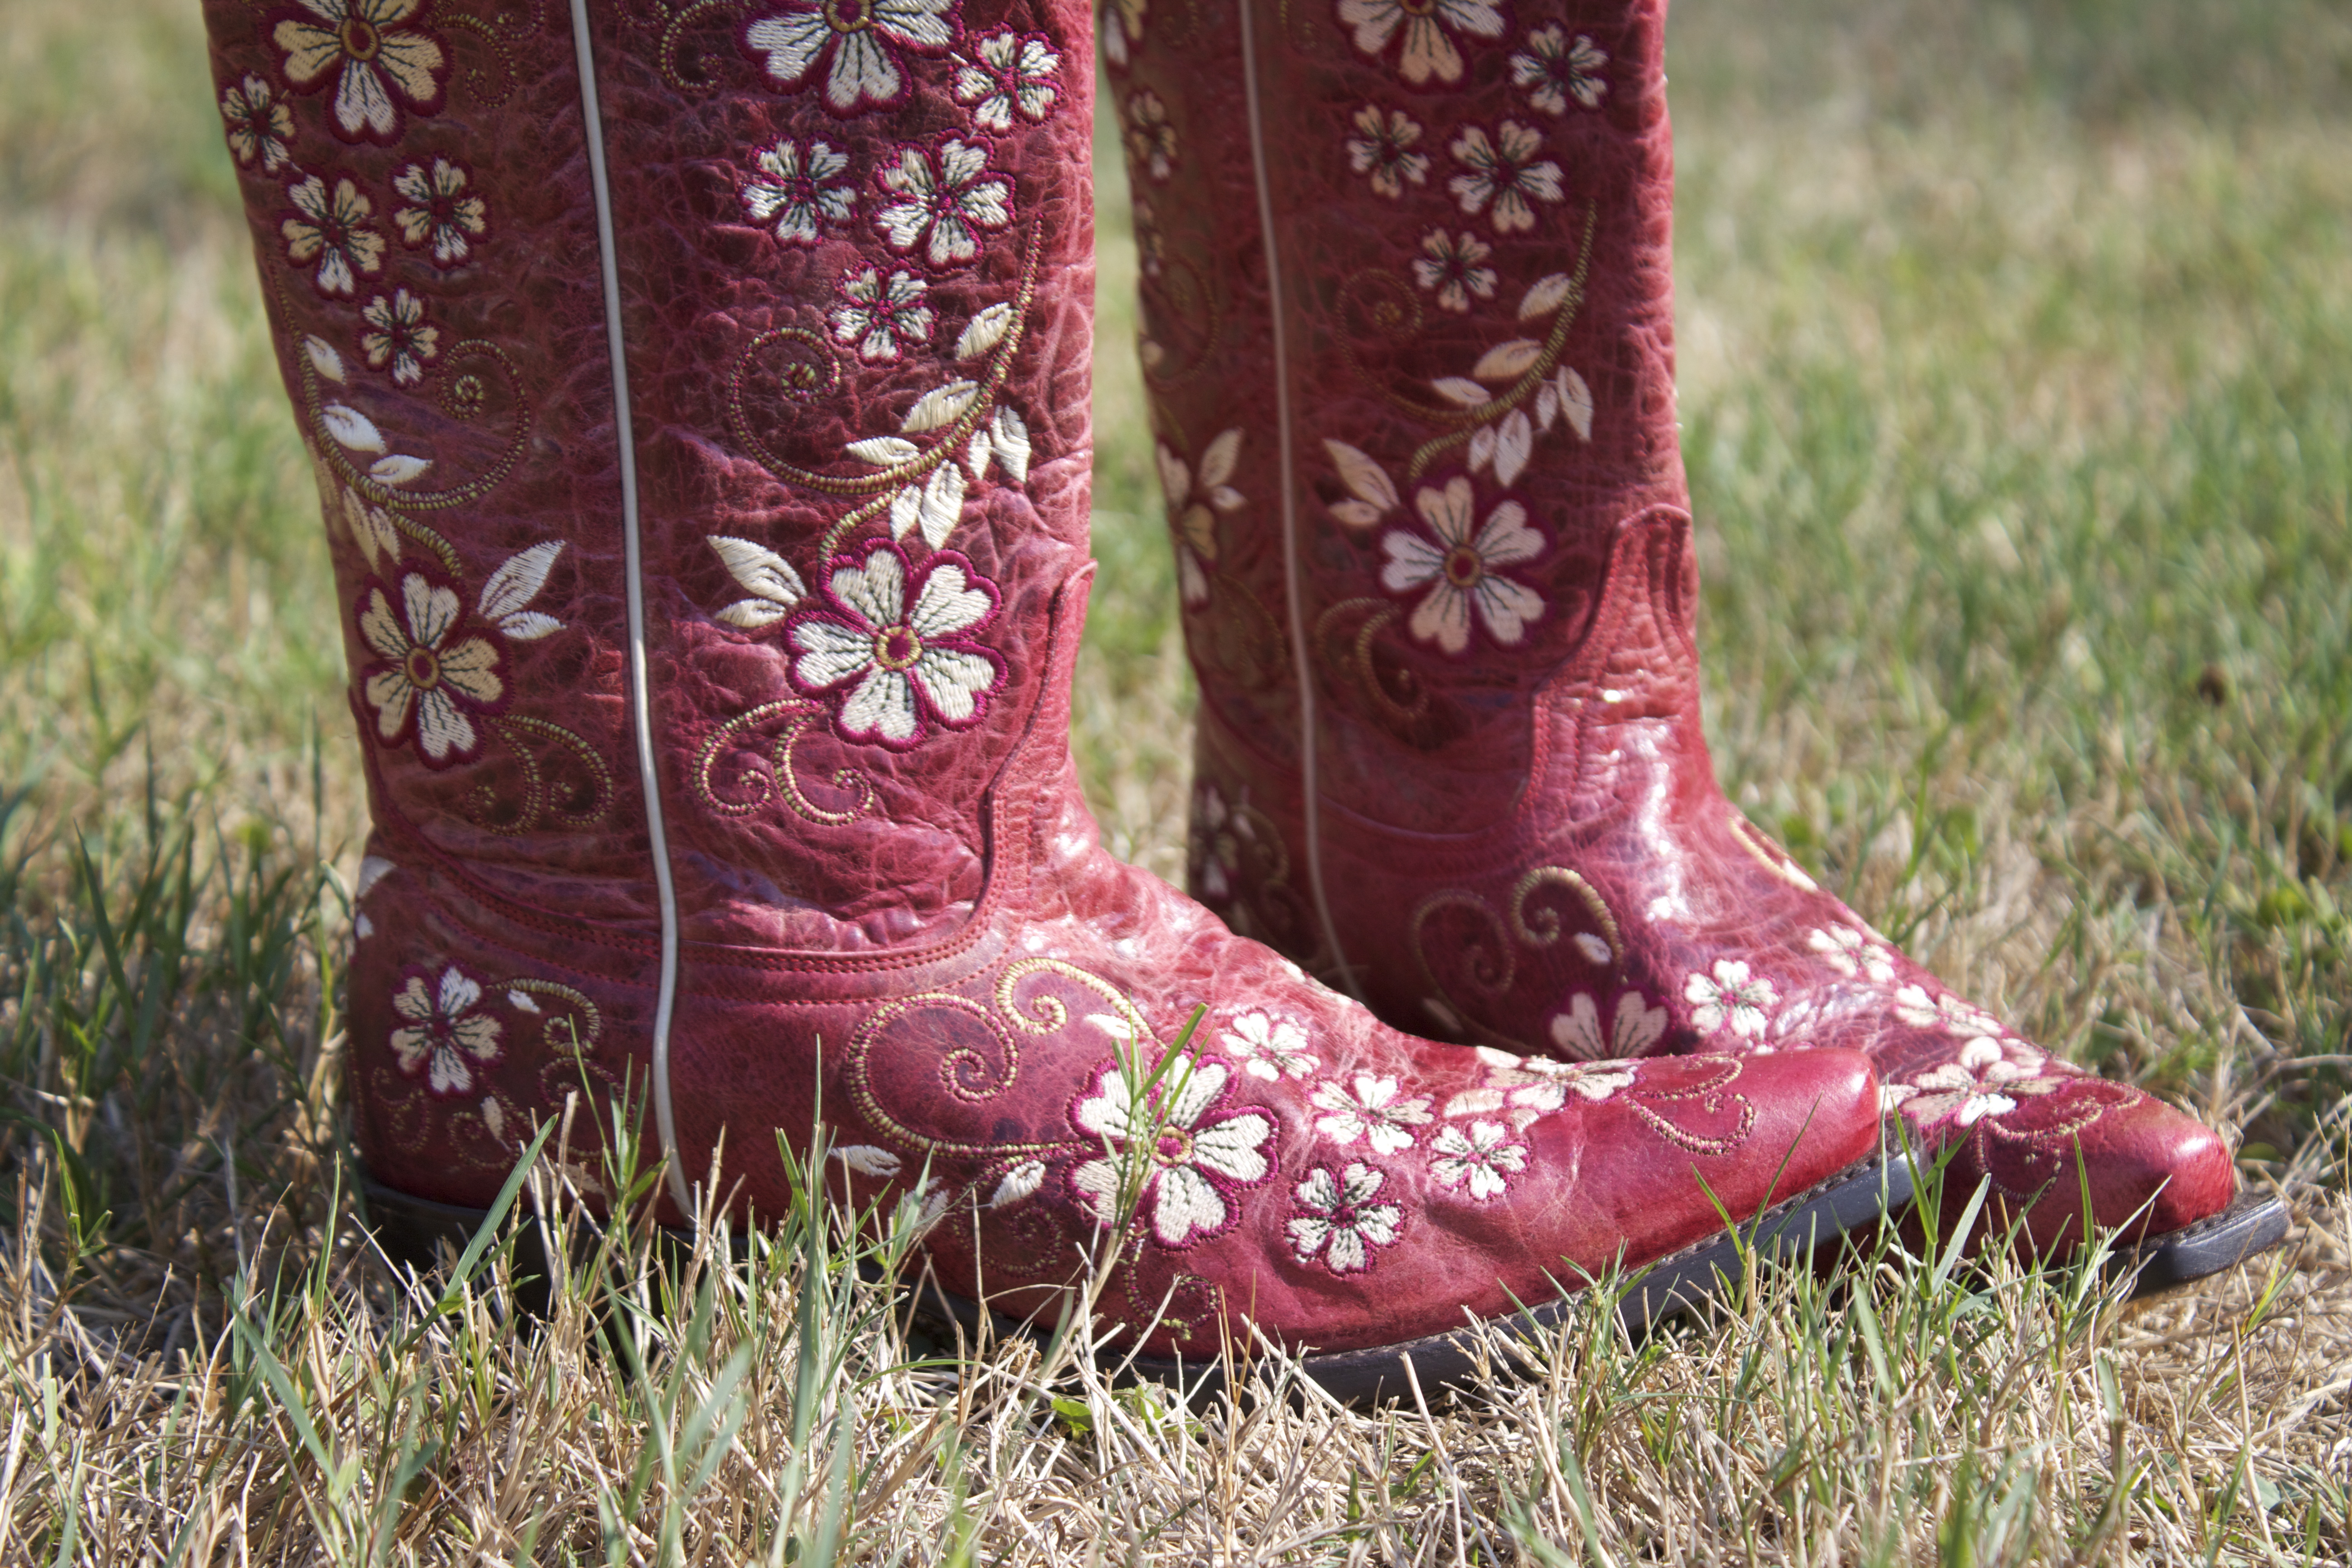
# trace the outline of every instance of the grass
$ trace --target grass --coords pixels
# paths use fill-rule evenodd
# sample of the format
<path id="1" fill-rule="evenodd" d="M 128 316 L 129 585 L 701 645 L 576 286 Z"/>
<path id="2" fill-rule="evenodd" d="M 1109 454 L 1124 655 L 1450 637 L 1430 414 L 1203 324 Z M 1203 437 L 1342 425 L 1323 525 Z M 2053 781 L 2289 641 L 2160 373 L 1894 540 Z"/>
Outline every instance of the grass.
<path id="1" fill-rule="evenodd" d="M 1913 952 L 2064 1051 L 2241 1130 L 2246 1177 L 2289 1192 L 2301 1221 L 2285 1253 L 2184 1298 L 2126 1315 L 2074 1272 L 1955 1267 L 1954 1237 L 1751 1285 L 1714 1321 L 1632 1343 L 1594 1300 L 1507 1379 L 1457 1401 L 1348 1413 L 1305 1396 L 1187 1410 L 1148 1390 L 1113 1390 L 1073 1342 L 948 1346 L 910 1331 L 871 1274 L 903 1267 L 904 1224 L 808 1210 L 729 1258 L 709 1242 L 666 1284 L 644 1234 L 609 1236 L 534 1331 L 509 1313 L 517 1261 L 491 1247 L 450 1288 L 404 1286 L 357 1239 L 339 1106 L 337 976 L 362 811 L 313 496 L 269 361 L 192 6 L 171 0 L 13 0 L 0 44 L 0 1561 L 35 1563 L 2284 1562 L 2352 1561 L 2352 21 L 2310 0 L 1934 6 L 1908 0 L 1684 1 L 1670 32 L 1681 175 L 1677 257 L 1685 448 L 1701 520 L 1710 723 L 1727 787 Z M 1096 599 L 1077 701 L 1080 766 L 1115 847 L 1164 873 L 1180 871 L 1189 694 L 1131 354 L 1131 249 L 1114 162 L 1105 164 Z"/>

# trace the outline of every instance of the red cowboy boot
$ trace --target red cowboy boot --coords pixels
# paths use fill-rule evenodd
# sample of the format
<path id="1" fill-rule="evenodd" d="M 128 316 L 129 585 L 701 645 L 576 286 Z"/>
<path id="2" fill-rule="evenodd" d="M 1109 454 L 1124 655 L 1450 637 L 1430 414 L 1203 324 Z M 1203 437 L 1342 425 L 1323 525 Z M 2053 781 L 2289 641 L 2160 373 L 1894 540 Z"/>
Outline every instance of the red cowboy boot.
<path id="1" fill-rule="evenodd" d="M 2231 1153 L 2220 1137 L 2149 1097 L 2053 1059 L 1920 970 L 1813 881 L 1720 795 L 1701 732 L 1692 627 L 1696 582 L 1675 421 L 1669 261 L 1670 160 L 1658 0 L 1369 0 L 1160 15 L 1130 0 L 1112 58 L 1142 258 L 1143 354 L 1201 701 L 1191 870 L 1193 891 L 1230 921 L 1366 999 L 1389 1022 L 1511 1051 L 1592 1059 L 1704 1050 L 1761 1056 L 1801 1043 L 1866 1049 L 1920 1141 L 1955 1150 L 1947 1194 L 1958 1205 L 1984 1180 L 2043 1248 L 2079 1236 L 2084 1184 L 2095 1222 L 2164 1239 L 2142 1278 L 2165 1284 L 2213 1270 L 2284 1234 L 2281 1205 L 2233 1198 Z"/>
<path id="2" fill-rule="evenodd" d="M 1425 1377 L 1460 1373 L 1464 1321 L 1514 1312 L 1616 1264 L 1664 1266 L 1658 1289 L 1695 1290 L 1735 1252 L 1717 1210 L 1835 1231 L 1881 1205 L 1876 1079 L 1854 1053 L 1573 1067 L 1406 1037 L 1098 847 L 1066 750 L 1068 689 L 1087 584 L 1090 38 L 1071 0 L 761 0 L 754 5 L 470 6 L 457 0 L 207 1 L 217 76 L 281 359 L 328 514 L 376 831 L 361 878 L 349 1011 L 356 1135 L 394 1227 L 468 1220 L 495 1194 L 528 1128 L 572 1101 L 650 1089 L 652 1134 L 669 1159 L 661 1217 L 683 1225 L 710 1182 L 746 1222 L 792 1201 L 779 1143 L 830 1127 L 837 1189 L 862 1201 L 919 1193 L 934 1215 L 928 1260 L 950 1291 L 1017 1311 L 1051 1310 L 1090 1251 L 1117 1262 L 1106 1313 L 1160 1358 L 1207 1354 L 1247 1320 L 1354 1393 L 1414 1357 Z M 1196 1010 L 1202 1020 L 1180 1062 L 1163 1058 Z"/>

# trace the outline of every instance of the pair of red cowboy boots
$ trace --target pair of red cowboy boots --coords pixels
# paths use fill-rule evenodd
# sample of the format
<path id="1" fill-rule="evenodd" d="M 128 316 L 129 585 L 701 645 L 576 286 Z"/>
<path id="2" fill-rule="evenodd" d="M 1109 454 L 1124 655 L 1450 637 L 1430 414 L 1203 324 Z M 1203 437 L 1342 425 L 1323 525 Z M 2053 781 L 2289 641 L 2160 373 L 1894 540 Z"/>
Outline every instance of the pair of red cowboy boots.
<path id="1" fill-rule="evenodd" d="M 349 1012 L 356 1132 L 389 1224 L 462 1223 L 497 1191 L 530 1127 L 574 1100 L 639 1097 L 667 1167 L 662 1216 L 688 1224 L 707 1187 L 752 1220 L 791 1201 L 785 1158 L 825 1126 L 838 1194 L 919 1200 L 929 1268 L 952 1296 L 1047 1313 L 1089 1268 L 1112 1270 L 1097 1311 L 1158 1360 L 1205 1354 L 1252 1324 L 1341 1389 L 1461 1370 L 1463 1325 L 1552 1300 L 1611 1268 L 1656 1266 L 1654 1296 L 1701 1291 L 1733 1255 L 1725 1218 L 1810 1234 L 1863 1224 L 1908 1190 L 1881 1107 L 2020 1204 L 2041 1241 L 2078 1230 L 2077 1147 L 2097 1220 L 2172 1237 L 2175 1274 L 2250 1244 L 2221 1141 L 2135 1092 L 2069 1073 L 1917 973 L 1738 817 L 1717 794 L 1696 720 L 1689 552 L 1673 430 L 1658 7 L 1521 16 L 1488 0 L 1339 0 L 1334 11 L 1115 5 L 1104 35 L 1139 200 L 1153 405 L 1202 701 L 1195 886 L 1261 944 L 1100 849 L 1069 763 L 1067 696 L 1088 581 L 1091 26 L 1068 0 L 549 0 L 519 12 L 467 0 L 206 0 L 217 85 L 288 386 L 317 471 L 338 577 L 375 830 L 360 879 Z"/>

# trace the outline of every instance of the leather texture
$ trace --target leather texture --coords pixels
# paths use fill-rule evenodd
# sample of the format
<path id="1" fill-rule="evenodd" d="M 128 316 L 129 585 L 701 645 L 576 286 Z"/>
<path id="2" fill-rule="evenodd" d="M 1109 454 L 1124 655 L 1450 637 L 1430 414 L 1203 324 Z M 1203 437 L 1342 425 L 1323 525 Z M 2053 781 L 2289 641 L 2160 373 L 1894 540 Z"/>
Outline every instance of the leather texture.
<path id="1" fill-rule="evenodd" d="M 1332 4 L 1153 12 L 1133 5 L 1109 80 L 1124 125 L 1141 262 L 1141 344 L 1201 705 L 1189 880 L 1204 902 L 1405 1027 L 1510 1051 L 1582 1060 L 1706 1051 L 1764 1058 L 1802 1045 L 1865 1050 L 1922 1143 L 1953 1153 L 1947 1199 L 1957 1206 L 1982 1182 L 2040 1247 L 2080 1237 L 2084 1186 L 2096 1223 L 2161 1234 L 2222 1208 L 2235 1186 L 2224 1141 L 2141 1091 L 2082 1073 L 1949 991 L 1814 881 L 1719 793 L 1700 726 L 1690 521 L 1675 431 L 1670 263 L 1672 157 L 1662 63 L 1662 2 L 1332 0 Z"/>
<path id="2" fill-rule="evenodd" d="M 348 1026 L 355 1132 L 373 1176 L 415 1199 L 483 1206 L 534 1121 L 562 1117 L 568 1166 L 592 1194 L 614 1119 L 657 1148 L 648 1089 L 667 1068 L 680 1169 L 739 1220 L 780 1212 L 821 1120 L 835 1194 L 930 1222 L 924 1248 L 944 1288 L 1014 1311 L 1051 1308 L 1090 1256 L 1117 1265 L 1101 1312 L 1160 1352 L 1212 1351 L 1246 1321 L 1288 1344 L 1347 1350 L 1457 1328 L 1611 1266 L 1657 1259 L 1844 1168 L 1877 1145 L 1876 1077 L 1853 1053 L 1573 1066 L 1406 1037 L 1099 847 L 1069 762 L 1067 698 L 1087 591 L 1092 52 L 1087 12 L 1066 0 L 598 0 L 584 12 L 593 74 L 583 82 L 569 10 L 436 0 L 206 1 L 218 91 L 289 391 L 320 476 L 375 826 L 359 889 Z M 679 964 L 666 1064 L 656 1054 L 664 930 L 674 921 Z M 625 397 L 615 376 L 600 247 L 610 241 Z M 653 784 L 640 786 L 639 699 Z"/>

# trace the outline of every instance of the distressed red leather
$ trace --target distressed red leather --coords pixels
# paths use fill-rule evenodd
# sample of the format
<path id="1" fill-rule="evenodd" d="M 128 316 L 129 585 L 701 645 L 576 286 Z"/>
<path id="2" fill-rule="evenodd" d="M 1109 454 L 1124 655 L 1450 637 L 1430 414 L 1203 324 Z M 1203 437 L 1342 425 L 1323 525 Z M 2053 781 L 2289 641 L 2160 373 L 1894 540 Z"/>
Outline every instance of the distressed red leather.
<path id="1" fill-rule="evenodd" d="M 216 81 L 288 388 L 320 473 L 376 829 L 359 884 L 348 1029 L 356 1134 L 374 1177 L 417 1200 L 487 1205 L 532 1121 L 566 1110 L 582 1183 L 617 1101 L 677 1157 L 666 1219 L 703 1183 L 751 1220 L 790 1201 L 779 1140 L 803 1150 L 822 1118 L 839 1192 L 919 1204 L 942 1284 L 1016 1309 L 1051 1301 L 1089 1253 L 1118 1263 L 1103 1312 L 1165 1350 L 1209 1351 L 1244 1317 L 1286 1343 L 1333 1350 L 1389 1343 L 1544 1299 L 1582 1271 L 1657 1258 L 1833 1173 L 1875 1144 L 1875 1076 L 1852 1053 L 1573 1067 L 1407 1037 L 1099 847 L 1067 753 L 1068 692 L 1087 584 L 1091 45 L 1086 11 L 1066 0 L 802 0 L 587 6 L 584 80 L 567 8 L 436 0 L 207 1 Z M 659 1046 L 665 931 L 676 935 L 675 1014 Z M 1141 1089 L 1197 1010 L 1185 1058 Z"/>
<path id="2" fill-rule="evenodd" d="M 2169 1232 L 2229 1204 L 2235 1176 L 2222 1139 L 2140 1091 L 2081 1073 L 1948 990 L 1812 880 L 1721 795 L 1701 731 L 1692 628 L 1696 588 L 1675 426 L 1670 268 L 1671 145 L 1661 63 L 1662 2 L 1322 0 L 1185 12 L 1118 4 L 1110 82 L 1125 132 L 1142 268 L 1142 348 L 1201 703 L 1190 884 L 1211 907 L 1408 1028 L 1579 1060 L 1708 1050 L 1760 1057 L 1806 1044 L 1866 1050 L 1923 1142 L 1957 1150 L 1948 1194 L 1958 1204 L 1984 1178 L 2042 1246 L 2079 1235 L 2081 1180 L 2097 1223 Z"/>

